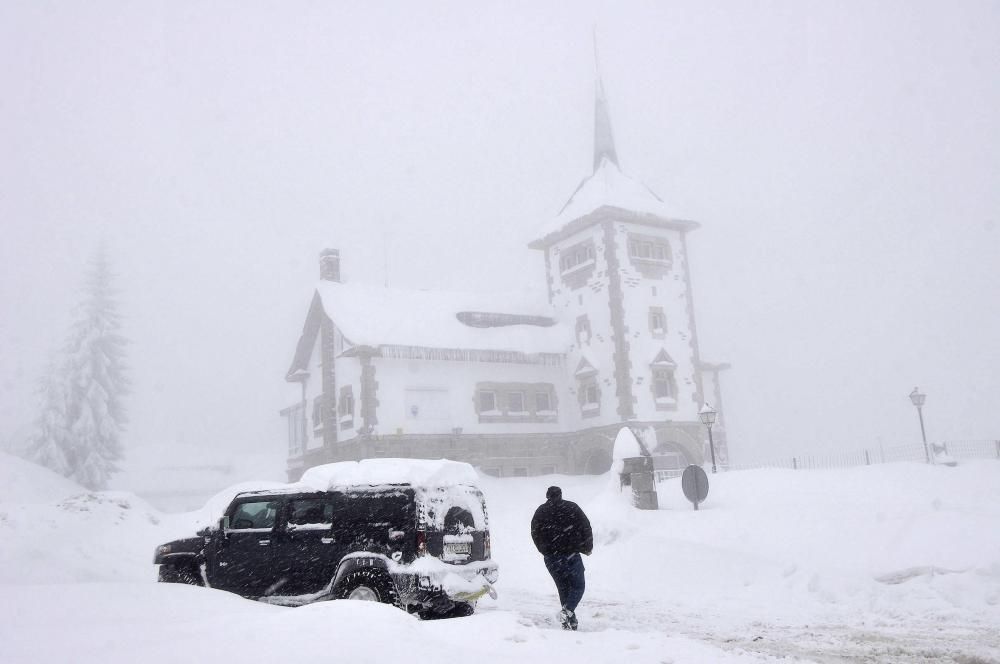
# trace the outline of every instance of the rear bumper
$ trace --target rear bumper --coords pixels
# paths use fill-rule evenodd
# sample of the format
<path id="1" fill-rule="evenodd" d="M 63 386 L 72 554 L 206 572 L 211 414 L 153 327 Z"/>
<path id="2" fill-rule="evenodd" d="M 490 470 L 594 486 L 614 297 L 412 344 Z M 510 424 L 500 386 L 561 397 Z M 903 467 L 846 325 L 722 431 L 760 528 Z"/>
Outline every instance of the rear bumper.
<path id="1" fill-rule="evenodd" d="M 487 594 L 496 595 L 492 585 L 498 580 L 498 565 L 490 560 L 457 565 L 440 564 L 426 567 L 414 565 L 404 571 L 400 571 L 392 575 L 402 602 L 406 605 L 445 610 L 457 603 L 472 603 Z"/>

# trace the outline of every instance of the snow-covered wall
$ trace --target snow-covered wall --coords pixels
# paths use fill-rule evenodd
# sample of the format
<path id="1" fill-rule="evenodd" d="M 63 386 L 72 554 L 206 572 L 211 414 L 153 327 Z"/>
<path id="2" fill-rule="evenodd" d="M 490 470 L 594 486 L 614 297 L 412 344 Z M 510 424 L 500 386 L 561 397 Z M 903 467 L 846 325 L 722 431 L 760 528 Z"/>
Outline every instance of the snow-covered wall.
<path id="1" fill-rule="evenodd" d="M 566 368 L 560 366 L 503 363 L 373 358 L 378 402 L 378 431 L 382 434 L 430 434 L 451 433 L 457 427 L 465 433 L 509 433 L 559 431 L 565 427 L 567 414 L 572 415 L 574 404 L 565 404 L 566 382 Z M 488 385 L 527 386 L 525 391 L 531 391 L 531 385 L 552 385 L 556 395 L 553 415 L 542 418 L 526 416 L 523 421 L 499 416 L 481 415 L 477 406 L 477 387 Z"/>
<path id="2" fill-rule="evenodd" d="M 563 325 L 576 331 L 567 361 L 568 390 L 575 407 L 567 410 L 571 428 L 584 428 L 618 422 L 624 419 L 696 421 L 700 400 L 697 349 L 691 308 L 683 238 L 679 230 L 611 219 L 603 220 L 555 242 L 547 249 L 547 273 L 553 305 Z M 597 384 L 597 405 L 589 404 L 585 391 L 590 380 Z M 662 379 L 669 376 L 667 391 L 655 389 L 656 378 Z"/>
<path id="3" fill-rule="evenodd" d="M 616 253 L 620 267 L 623 308 L 631 365 L 630 369 L 636 418 L 644 421 L 669 419 L 681 421 L 698 421 L 697 412 L 700 407 L 699 382 L 693 323 L 688 297 L 688 283 L 683 239 L 679 231 L 628 223 L 615 223 L 613 227 Z M 655 396 L 653 383 L 655 369 L 673 373 L 670 396 Z M 630 255 L 630 246 L 634 247 L 637 241 L 664 250 L 664 260 L 645 259 Z M 662 327 L 656 324 L 662 320 Z"/>
<path id="4" fill-rule="evenodd" d="M 565 409 L 567 425 L 574 430 L 617 421 L 613 359 L 614 347 L 612 337 L 611 311 L 608 305 L 609 290 L 608 267 L 601 228 L 595 225 L 571 235 L 548 248 L 547 268 L 553 306 L 564 327 L 575 330 L 570 342 L 565 373 L 567 380 L 566 396 L 569 403 Z M 576 374 L 582 362 L 597 371 L 592 376 L 597 386 L 597 407 L 581 402 L 581 381 Z"/>

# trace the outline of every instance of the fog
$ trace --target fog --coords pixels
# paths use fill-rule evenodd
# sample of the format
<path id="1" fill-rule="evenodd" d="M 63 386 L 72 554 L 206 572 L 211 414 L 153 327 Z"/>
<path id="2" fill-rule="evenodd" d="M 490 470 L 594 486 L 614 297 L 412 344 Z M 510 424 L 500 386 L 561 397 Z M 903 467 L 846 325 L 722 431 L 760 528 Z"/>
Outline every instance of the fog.
<path id="1" fill-rule="evenodd" d="M 490 291 L 544 287 L 542 254 L 525 247 L 537 228 L 557 213 L 592 164 L 595 25 L 620 162 L 625 173 L 646 183 L 681 216 L 703 224 L 688 239 L 702 359 L 733 364 L 722 385 L 734 460 L 919 442 L 919 423 L 907 395 L 917 384 L 928 395 L 924 413 L 929 439 L 1000 438 L 1000 316 L 997 298 L 1000 270 L 1000 9 L 996 2 L 809 2 L 428 4 L 256 3 L 0 3 L 0 443 L 26 435 L 37 408 L 33 391 L 47 358 L 63 342 L 87 259 L 102 241 L 117 272 L 133 382 L 126 450 L 179 443 L 239 451 L 283 450 L 287 443 L 279 410 L 289 402 L 286 374 L 318 273 L 317 255 L 325 247 L 340 248 L 345 281 L 412 287 Z"/>

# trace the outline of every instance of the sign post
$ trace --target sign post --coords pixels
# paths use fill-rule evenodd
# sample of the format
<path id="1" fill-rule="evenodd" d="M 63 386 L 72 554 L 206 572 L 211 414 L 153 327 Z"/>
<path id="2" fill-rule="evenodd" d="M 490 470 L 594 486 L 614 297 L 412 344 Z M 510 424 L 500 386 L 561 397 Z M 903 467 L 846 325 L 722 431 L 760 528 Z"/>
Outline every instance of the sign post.
<path id="1" fill-rule="evenodd" d="M 708 494 L 709 483 L 708 478 L 705 472 L 700 466 L 694 465 L 689 465 L 684 471 L 681 479 L 682 489 L 686 498 L 693 503 L 694 510 L 699 510 L 699 504 L 705 500 Z"/>

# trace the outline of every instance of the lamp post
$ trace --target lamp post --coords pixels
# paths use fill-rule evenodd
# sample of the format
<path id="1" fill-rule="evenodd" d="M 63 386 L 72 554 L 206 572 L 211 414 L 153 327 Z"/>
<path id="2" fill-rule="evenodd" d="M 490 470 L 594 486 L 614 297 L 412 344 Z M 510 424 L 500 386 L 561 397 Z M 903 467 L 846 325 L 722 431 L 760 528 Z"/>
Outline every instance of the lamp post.
<path id="1" fill-rule="evenodd" d="M 699 416 L 702 422 L 707 427 L 709 439 L 712 464 L 712 473 L 717 473 L 716 461 L 714 449 L 714 443 L 712 435 L 712 427 L 716 420 L 717 415 L 717 411 L 706 402 L 699 412 Z"/>
<path id="2" fill-rule="evenodd" d="M 927 443 L 924 424 L 922 416 L 922 407 L 926 399 L 926 395 L 919 392 L 918 388 L 916 386 L 909 396 L 910 400 L 917 409 L 919 418 L 923 443 L 925 451 L 926 462 L 930 464 L 931 460 Z"/>

